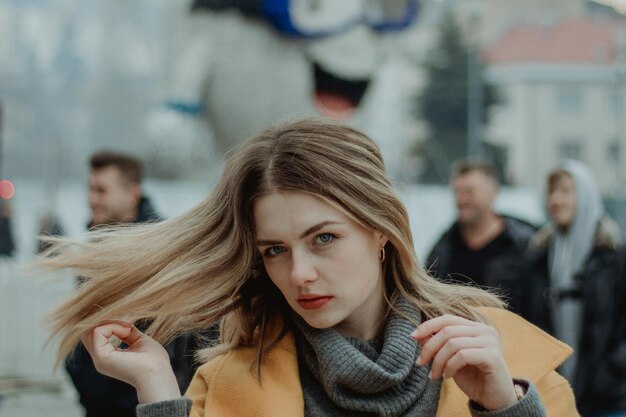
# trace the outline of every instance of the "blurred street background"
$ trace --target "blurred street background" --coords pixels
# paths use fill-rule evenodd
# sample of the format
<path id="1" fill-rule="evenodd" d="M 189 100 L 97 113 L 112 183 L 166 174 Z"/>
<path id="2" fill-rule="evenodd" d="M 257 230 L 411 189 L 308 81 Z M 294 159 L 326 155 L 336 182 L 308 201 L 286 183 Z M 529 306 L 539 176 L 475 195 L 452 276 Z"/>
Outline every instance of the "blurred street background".
<path id="1" fill-rule="evenodd" d="M 454 219 L 454 202 L 447 184 L 451 162 L 460 157 L 486 159 L 495 163 L 503 188 L 496 208 L 540 227 L 544 222 L 545 175 L 561 158 L 579 159 L 591 168 L 603 193 L 606 209 L 626 233 L 626 0 L 341 0 L 296 0 L 284 2 L 290 13 L 289 25 L 267 10 L 263 1 L 223 0 L 114 0 L 81 2 L 77 0 L 0 0 L 0 416 L 81 416 L 74 390 L 63 369 L 53 372 L 55 341 L 45 344 L 48 334 L 41 318 L 74 290 L 73 276 L 41 277 L 26 268 L 37 252 L 39 232 L 75 236 L 84 232 L 90 216 L 87 195 L 88 157 L 97 150 L 108 149 L 137 154 L 148 166 L 145 190 L 162 216 L 170 219 L 197 204 L 212 190 L 228 150 L 259 130 L 276 122 L 306 116 L 322 116 L 342 120 L 365 130 L 379 143 L 387 164 L 409 210 L 416 250 L 421 260 L 438 236 Z"/>

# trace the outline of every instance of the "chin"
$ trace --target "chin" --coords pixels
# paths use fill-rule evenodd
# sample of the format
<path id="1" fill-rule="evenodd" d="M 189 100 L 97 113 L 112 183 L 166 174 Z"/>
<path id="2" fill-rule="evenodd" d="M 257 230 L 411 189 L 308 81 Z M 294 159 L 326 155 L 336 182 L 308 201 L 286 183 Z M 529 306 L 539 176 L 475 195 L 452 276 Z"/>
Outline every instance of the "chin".
<path id="1" fill-rule="evenodd" d="M 473 223 L 474 222 L 474 218 L 469 216 L 460 216 L 458 220 L 458 223 L 461 225 L 468 225 Z"/>
<path id="2" fill-rule="evenodd" d="M 306 322 L 310 326 L 316 329 L 321 330 L 331 328 L 337 325 L 339 321 L 331 319 L 327 317 L 312 317 L 306 314 L 299 314 Z"/>
<path id="3" fill-rule="evenodd" d="M 571 223 L 556 222 L 556 225 L 559 231 L 563 232 L 567 232 L 569 228 L 570 224 Z"/>

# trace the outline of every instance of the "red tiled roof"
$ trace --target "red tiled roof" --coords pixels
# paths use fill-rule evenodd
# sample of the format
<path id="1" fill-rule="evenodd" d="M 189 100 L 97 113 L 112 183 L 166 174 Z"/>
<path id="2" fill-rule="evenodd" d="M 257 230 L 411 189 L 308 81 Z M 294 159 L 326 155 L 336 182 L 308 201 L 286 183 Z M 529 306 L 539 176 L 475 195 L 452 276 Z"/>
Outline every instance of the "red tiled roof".
<path id="1" fill-rule="evenodd" d="M 487 63 L 494 64 L 527 63 L 609 63 L 614 61 L 616 57 L 616 38 L 618 30 L 618 21 L 608 19 L 578 19 L 564 21 L 552 27 L 522 26 L 514 28 L 497 41 L 484 50 L 484 56 Z"/>

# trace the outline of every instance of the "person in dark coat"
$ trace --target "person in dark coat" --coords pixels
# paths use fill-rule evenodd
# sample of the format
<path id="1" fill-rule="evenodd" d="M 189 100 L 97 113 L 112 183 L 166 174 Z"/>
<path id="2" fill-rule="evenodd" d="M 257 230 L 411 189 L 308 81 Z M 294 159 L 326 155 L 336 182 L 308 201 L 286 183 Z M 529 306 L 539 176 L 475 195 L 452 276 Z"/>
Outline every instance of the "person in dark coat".
<path id="1" fill-rule="evenodd" d="M 45 237 L 45 236 L 60 237 L 64 235 L 65 233 L 57 216 L 52 212 L 48 212 L 41 217 L 39 221 L 39 228 L 38 237 Z M 47 250 L 50 246 L 50 243 L 40 238 L 38 238 L 37 243 L 37 254 L 41 254 Z"/>
<path id="2" fill-rule="evenodd" d="M 451 183 L 454 192 L 457 211 L 457 219 L 435 244 L 427 258 L 426 266 L 431 274 L 442 280 L 450 280 L 485 287 L 496 287 L 502 295 L 509 297 L 509 309 L 517 311 L 517 301 L 512 293 L 515 283 L 501 278 L 519 275 L 519 270 L 522 266 L 519 255 L 527 248 L 529 239 L 536 230 L 531 224 L 518 219 L 494 212 L 493 205 L 498 194 L 499 187 L 494 168 L 488 164 L 475 162 L 461 161 L 454 165 Z"/>
<path id="3" fill-rule="evenodd" d="M 572 384 L 580 411 L 584 417 L 609 416 L 626 416 L 626 250 L 621 242 L 617 225 L 604 213 L 600 194 L 590 170 L 578 161 L 566 161 L 548 175 L 547 209 L 551 221 L 531 239 L 527 268 L 523 273 L 524 285 L 519 288 L 523 298 L 521 314 L 528 320 L 574 347 L 574 355 L 563 364 L 559 370 Z"/>
<path id="4" fill-rule="evenodd" d="M 0 200 L 0 257 L 4 256 L 8 257 L 12 256 L 15 249 L 15 246 L 12 233 L 11 222 L 11 210 L 9 204 L 1 199 Z"/>
<path id="5" fill-rule="evenodd" d="M 136 223 L 160 221 L 161 219 L 148 198 L 142 193 L 141 184 L 143 173 L 143 164 L 137 159 L 129 155 L 110 152 L 100 152 L 93 155 L 90 160 L 89 195 L 89 204 L 93 215 L 87 227 L 92 228 L 125 223 Z M 86 417 L 134 417 L 138 399 L 134 388 L 116 379 L 110 378 L 97 372 L 89 355 L 80 343 L 66 362 L 66 368 L 79 394 L 80 400 L 86 411 Z M 187 334 L 179 337 L 166 346 L 179 386 L 183 390 L 187 388 L 195 372 L 194 353 L 199 347 L 200 340 L 194 336 Z M 137 327 L 145 330 L 149 323 L 137 323 Z M 85 278 L 78 278 L 79 286 Z"/>

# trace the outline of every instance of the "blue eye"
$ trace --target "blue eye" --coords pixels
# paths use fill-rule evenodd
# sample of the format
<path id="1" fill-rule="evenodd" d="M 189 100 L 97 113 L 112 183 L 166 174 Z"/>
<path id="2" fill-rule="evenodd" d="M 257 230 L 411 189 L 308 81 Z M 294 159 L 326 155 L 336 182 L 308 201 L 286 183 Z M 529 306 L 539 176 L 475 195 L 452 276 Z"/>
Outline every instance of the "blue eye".
<path id="1" fill-rule="evenodd" d="M 331 242 L 335 237 L 335 236 L 329 233 L 324 233 L 317 236 L 316 235 L 315 243 L 322 244 L 327 244 Z"/>
<path id="2" fill-rule="evenodd" d="M 286 250 L 283 246 L 274 246 L 267 248 L 264 253 L 265 256 L 270 257 L 276 256 L 283 252 L 287 251 Z"/>

